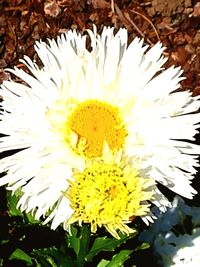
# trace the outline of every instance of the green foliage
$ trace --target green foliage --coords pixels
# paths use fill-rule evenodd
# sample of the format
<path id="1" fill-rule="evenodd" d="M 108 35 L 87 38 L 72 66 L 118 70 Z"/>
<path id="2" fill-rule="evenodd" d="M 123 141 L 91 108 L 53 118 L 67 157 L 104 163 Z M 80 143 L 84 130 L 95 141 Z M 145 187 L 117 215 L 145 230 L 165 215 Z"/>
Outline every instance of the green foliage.
<path id="1" fill-rule="evenodd" d="M 10 260 L 15 259 L 23 261 L 28 265 L 26 266 L 32 266 L 33 263 L 31 257 L 23 251 L 22 250 L 17 248 L 10 256 L 9 258 Z"/>
<path id="2" fill-rule="evenodd" d="M 129 256 L 132 252 L 132 250 L 121 250 L 120 252 L 112 257 L 111 261 L 104 260 L 104 259 L 99 263 L 97 267 L 120 267 L 124 266 L 123 264 L 129 257 Z"/>
<path id="3" fill-rule="evenodd" d="M 123 266 L 123 264 L 129 257 L 129 255 L 134 251 L 130 250 L 121 250 L 118 254 L 114 255 L 112 259 L 107 265 L 107 267 L 118 267 Z"/>
<path id="4" fill-rule="evenodd" d="M 56 231 L 52 231 L 48 225 L 43 227 L 42 222 L 37 221 L 32 214 L 28 214 L 20 211 L 17 207 L 17 202 L 22 192 L 17 192 L 16 195 L 12 195 L 11 192 L 7 192 L 7 210 L 3 217 L 0 213 L 0 226 L 2 231 L 0 233 L 0 266 L 9 266 L 48 267 L 86 267 L 90 266 L 107 267 L 130 266 L 127 261 L 131 262 L 132 267 L 134 263 L 134 258 L 133 256 L 137 250 L 147 249 L 147 244 L 138 244 L 136 240 L 137 236 L 137 232 L 128 236 L 120 233 L 120 240 L 109 236 L 102 228 L 98 233 L 94 234 L 91 233 L 88 225 L 76 226 L 71 226 L 70 233 L 64 231 L 62 227 L 59 227 Z"/>
<path id="5" fill-rule="evenodd" d="M 20 196 L 21 196 L 21 192 L 18 190 L 19 191 L 14 194 L 12 194 L 9 190 L 7 193 L 7 201 L 8 211 L 10 216 L 18 216 L 22 217 L 25 222 L 32 223 L 39 223 L 39 221 L 35 219 L 33 215 L 30 213 L 21 212 L 19 208 L 17 208 L 17 204 Z"/>
<path id="6" fill-rule="evenodd" d="M 33 252 L 31 254 L 37 263 L 37 265 L 48 267 L 71 267 L 75 266 L 74 263 L 74 261 L 68 255 L 67 251 L 63 250 L 61 246 L 61 248 L 52 247 L 50 248 L 41 249 L 33 250 Z"/>
<path id="7" fill-rule="evenodd" d="M 109 238 L 105 236 L 103 237 L 97 237 L 94 242 L 91 249 L 90 250 L 86 258 L 88 261 L 92 261 L 93 257 L 99 253 L 99 252 L 106 251 L 113 251 L 119 246 L 123 243 L 124 243 L 133 236 L 131 235 L 129 236 L 125 235 L 121 235 L 121 239 Z"/>
<path id="8" fill-rule="evenodd" d="M 11 217 L 12 216 L 23 216 L 23 214 L 17 207 L 18 198 L 17 196 L 12 194 L 11 191 L 8 191 L 7 194 L 7 201 L 8 211 Z"/>
<path id="9" fill-rule="evenodd" d="M 133 236 L 122 235 L 121 239 L 109 238 L 105 236 L 99 237 L 94 238 L 91 234 L 87 225 L 83 225 L 83 226 L 79 228 L 71 227 L 70 235 L 66 233 L 66 237 L 65 240 L 59 248 L 54 247 L 47 249 L 34 250 L 31 255 L 36 259 L 37 263 L 43 266 L 52 267 L 56 266 L 65 267 L 65 266 L 72 267 L 76 267 L 91 266 L 93 262 L 97 263 L 96 266 L 101 267 L 105 266 L 112 267 L 123 266 L 123 264 L 129 257 L 133 250 L 120 250 L 120 246 L 126 243 L 127 240 L 133 238 Z M 106 256 L 110 258 L 110 260 L 105 260 L 97 255 L 103 251 L 107 252 Z M 115 250 L 118 246 L 119 251 L 117 254 Z M 90 240 L 93 239 L 94 241 Z"/>

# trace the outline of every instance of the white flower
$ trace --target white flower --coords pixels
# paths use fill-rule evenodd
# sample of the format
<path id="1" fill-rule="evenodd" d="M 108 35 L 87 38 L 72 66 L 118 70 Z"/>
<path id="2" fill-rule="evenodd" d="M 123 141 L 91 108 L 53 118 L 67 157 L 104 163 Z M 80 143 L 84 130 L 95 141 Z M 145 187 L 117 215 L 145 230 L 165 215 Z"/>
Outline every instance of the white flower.
<path id="1" fill-rule="evenodd" d="M 200 254 L 199 250 L 200 242 L 200 229 L 196 228 L 195 230 L 194 228 L 192 235 L 186 234 L 177 236 L 172 232 L 170 231 L 169 233 L 165 234 L 165 236 L 161 234 L 158 234 L 153 244 L 155 252 L 154 258 L 156 256 L 159 263 L 161 265 L 164 267 L 180 267 L 184 266 L 191 267 L 195 267 L 199 266 L 200 262 Z"/>
<path id="2" fill-rule="evenodd" d="M 200 242 L 200 220 L 198 215 L 200 212 L 200 207 L 190 207 L 184 203 L 184 200 L 180 197 L 176 196 L 172 202 L 172 208 L 167 210 L 167 212 L 163 214 L 156 208 L 157 211 L 151 211 L 156 213 L 157 219 L 148 229 L 143 231 L 139 236 L 139 240 L 148 243 L 152 246 L 154 257 L 160 265 L 158 266 L 169 267 L 179 267 L 183 266 L 194 267 L 199 266 L 200 260 L 200 254 L 199 250 Z M 191 234 L 185 232 L 189 230 L 193 230 Z M 189 220 L 191 223 L 187 224 Z"/>
<path id="3" fill-rule="evenodd" d="M 199 249 L 200 245 L 200 228 L 196 228 L 195 230 L 194 228 L 192 235 L 186 234 L 178 236 L 176 236 L 171 232 L 167 234 L 166 234 L 165 238 L 163 238 L 159 237 L 156 241 L 157 252 L 162 258 L 162 263 L 164 267 L 185 267 L 183 266 L 191 267 L 195 267 L 200 266 L 200 253 Z"/>
<path id="4" fill-rule="evenodd" d="M 200 229 L 198 228 L 194 230 L 191 236 L 186 234 L 180 237 L 176 237 L 173 241 L 175 245 L 177 250 L 172 259 L 173 263 L 170 267 L 195 267 L 200 266 L 200 249 L 199 251 L 200 245 Z"/>
<path id="5" fill-rule="evenodd" d="M 113 29 L 104 27 L 102 34 L 98 36 L 95 26 L 93 31 L 88 31 L 91 43 L 90 50 L 86 49 L 86 35 L 79 34 L 75 31 L 69 31 L 54 40 L 48 40 L 48 44 L 44 42 L 37 42 L 35 48 L 38 55 L 43 64 L 43 69 L 25 55 L 23 62 L 29 69 L 31 75 L 18 68 L 8 70 L 23 80 L 25 84 L 9 81 L 3 82 L 1 93 L 3 99 L 0 117 L 0 130 L 5 136 L 0 139 L 0 152 L 19 149 L 22 150 L 1 160 L 0 171 L 6 173 L 0 180 L 0 185 L 8 185 L 8 189 L 14 191 L 21 188 L 22 196 L 18 204 L 22 210 L 34 211 L 37 218 L 48 213 L 47 221 L 53 219 L 52 228 L 56 228 L 61 223 L 69 219 L 74 211 L 70 205 L 70 200 L 62 193 L 69 188 L 69 180 L 74 176 L 74 171 L 84 172 L 87 162 L 95 159 L 104 161 L 103 153 L 106 143 L 113 154 L 123 150 L 123 159 L 135 168 L 137 164 L 141 176 L 158 182 L 184 197 L 191 198 L 196 192 L 190 185 L 192 178 L 196 172 L 195 168 L 198 164 L 197 160 L 200 150 L 198 146 L 187 141 L 193 141 L 199 125 L 199 114 L 191 113 L 199 109 L 199 97 L 192 97 L 190 92 L 186 91 L 171 93 L 180 86 L 182 70 L 172 67 L 163 71 L 163 64 L 167 61 L 162 55 L 163 49 L 160 43 L 151 48 L 144 46 L 143 41 L 136 37 L 128 47 L 127 42 L 127 33 L 126 29 L 120 29 L 114 36 Z M 153 201 L 163 212 L 169 203 L 154 184 L 151 189 L 155 196 Z"/>

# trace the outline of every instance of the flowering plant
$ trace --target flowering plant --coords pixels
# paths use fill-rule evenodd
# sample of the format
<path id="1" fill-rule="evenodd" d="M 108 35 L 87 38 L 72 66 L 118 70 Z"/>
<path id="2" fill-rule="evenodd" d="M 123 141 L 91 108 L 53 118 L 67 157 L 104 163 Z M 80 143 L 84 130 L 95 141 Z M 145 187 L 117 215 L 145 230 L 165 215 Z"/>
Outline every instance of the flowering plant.
<path id="1" fill-rule="evenodd" d="M 180 85 L 182 69 L 173 67 L 165 70 L 163 66 L 166 60 L 162 55 L 164 49 L 160 43 L 149 49 L 140 38 L 135 38 L 129 46 L 127 31 L 121 28 L 115 35 L 113 28 L 105 27 L 99 36 L 95 27 L 84 35 L 71 30 L 54 40 L 36 42 L 35 48 L 42 63 L 41 68 L 26 55 L 22 61 L 29 68 L 29 73 L 17 68 L 8 70 L 23 81 L 4 81 L 1 87 L 1 94 L 3 99 L 0 120 L 1 131 L 0 152 L 18 150 L 1 160 L 0 170 L 3 174 L 0 185 L 7 185 L 7 189 L 19 196 L 17 206 L 23 212 L 31 212 L 36 220 L 41 220 L 46 224 L 50 222 L 53 230 L 62 224 L 64 229 L 68 234 L 68 245 L 72 247 L 76 253 L 81 267 L 85 260 L 92 259 L 95 254 L 101 250 L 112 250 L 122 243 L 133 237 L 137 232 L 135 221 L 139 218 L 147 225 L 156 218 L 151 208 L 153 204 L 163 213 L 171 204 L 158 188 L 158 183 L 187 198 L 192 198 L 196 192 L 191 185 L 198 163 L 199 147 L 192 142 L 199 126 L 199 114 L 195 113 L 199 107 L 199 97 L 193 97 L 189 91 L 176 91 Z M 133 250 L 120 253 L 112 259 L 113 264 L 122 264 Z M 103 236 L 98 240 L 97 233 L 100 228 L 113 238 Z M 96 238 L 91 249 L 88 250 L 90 235 Z M 104 261 L 97 266 L 112 266 Z M 80 234 L 75 228 L 80 226 Z M 86 46 L 89 39 L 90 47 Z"/>
<path id="2" fill-rule="evenodd" d="M 154 255 L 160 265 L 166 267 L 173 266 L 171 267 L 187 266 L 189 267 L 194 266 L 198 266 L 200 259 L 199 247 L 200 237 L 200 212 L 200 207 L 191 207 L 186 204 L 182 198 L 176 196 L 172 203 L 172 208 L 167 211 L 166 213 L 162 214 L 157 210 L 157 220 L 149 229 L 145 230 L 141 233 L 139 238 L 149 244 L 153 247 Z"/>

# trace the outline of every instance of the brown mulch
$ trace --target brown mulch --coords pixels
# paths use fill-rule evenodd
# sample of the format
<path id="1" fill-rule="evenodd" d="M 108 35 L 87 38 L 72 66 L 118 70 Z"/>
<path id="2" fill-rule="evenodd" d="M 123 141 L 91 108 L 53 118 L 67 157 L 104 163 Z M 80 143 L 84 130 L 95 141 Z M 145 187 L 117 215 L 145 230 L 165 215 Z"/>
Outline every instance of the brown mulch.
<path id="1" fill-rule="evenodd" d="M 102 29 L 103 25 L 113 26 L 117 29 L 123 27 L 128 29 L 130 42 L 136 36 L 144 38 L 145 42 L 151 46 L 160 40 L 166 48 L 165 55 L 169 57 L 168 66 L 173 64 L 179 65 L 183 68 L 186 79 L 182 82 L 183 89 L 188 89 L 192 91 L 194 95 L 200 94 L 200 3 L 196 0 L 150 0 L 137 1 L 125 0 L 48 0 L 44 1 L 40 0 L 0 0 L 0 82 L 5 79 L 9 79 L 9 75 L 4 72 L 4 68 L 16 66 L 20 67 L 23 65 L 18 61 L 25 54 L 33 59 L 36 57 L 33 46 L 36 40 L 56 37 L 59 33 L 64 32 L 69 29 L 77 29 L 82 32 L 87 28 L 92 28 L 92 24 L 96 24 L 99 31 Z"/>

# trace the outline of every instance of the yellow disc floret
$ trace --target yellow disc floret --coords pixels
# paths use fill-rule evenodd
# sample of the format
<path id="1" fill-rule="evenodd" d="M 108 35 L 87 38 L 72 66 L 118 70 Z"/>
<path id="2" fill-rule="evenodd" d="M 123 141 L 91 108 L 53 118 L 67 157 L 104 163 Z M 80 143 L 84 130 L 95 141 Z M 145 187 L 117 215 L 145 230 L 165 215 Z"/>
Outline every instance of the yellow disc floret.
<path id="1" fill-rule="evenodd" d="M 77 105 L 77 106 L 69 117 L 67 125 L 78 137 L 77 142 L 77 148 L 83 152 L 86 157 L 91 158 L 98 157 L 102 155 L 104 144 L 107 143 L 112 150 L 117 150 L 123 147 L 126 135 L 126 131 L 123 125 L 120 117 L 118 108 L 101 101 L 93 100 L 87 100 Z"/>
<path id="2" fill-rule="evenodd" d="M 126 223 L 130 222 L 137 216 L 141 216 L 146 215 L 149 211 L 149 206 L 146 202 L 152 198 L 153 194 L 150 189 L 153 183 L 152 180 L 146 179 L 139 176 L 136 170 L 134 170 L 128 165 L 124 166 L 111 165 L 100 162 L 93 162 L 82 172 L 77 172 L 73 175 L 74 180 L 69 182 L 69 189 L 63 194 L 70 200 L 72 209 L 75 211 L 66 224 L 71 224 L 77 221 L 80 225 L 83 223 L 89 223 L 91 226 L 91 231 L 96 232 L 98 227 L 104 226 L 114 237 L 119 238 L 117 231 L 128 234 L 134 232 L 134 230 L 128 227 Z"/>

